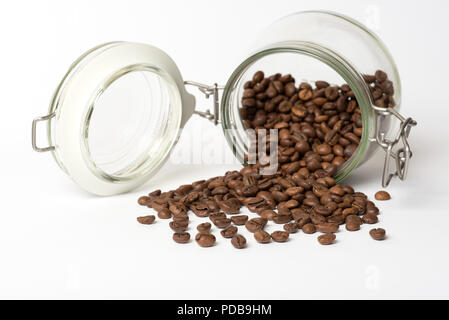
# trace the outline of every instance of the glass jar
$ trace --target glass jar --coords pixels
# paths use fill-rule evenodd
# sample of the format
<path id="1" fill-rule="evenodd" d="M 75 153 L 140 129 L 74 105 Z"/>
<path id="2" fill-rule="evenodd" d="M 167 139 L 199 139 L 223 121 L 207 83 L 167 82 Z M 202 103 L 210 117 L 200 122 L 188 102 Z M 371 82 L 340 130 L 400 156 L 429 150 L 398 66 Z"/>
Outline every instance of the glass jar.
<path id="1" fill-rule="evenodd" d="M 48 115 L 33 120 L 32 137 L 33 148 L 38 152 L 51 151 L 58 165 L 81 186 L 90 192 L 100 195 L 113 195 L 131 190 L 149 180 L 166 160 L 179 137 L 180 130 L 194 113 L 221 125 L 227 140 L 237 158 L 245 165 L 244 155 L 248 153 L 250 140 L 241 117 L 240 112 L 244 83 L 250 80 L 255 71 L 262 70 L 266 73 L 289 73 L 299 80 L 312 83 L 318 79 L 337 84 L 347 83 L 353 92 L 361 111 L 363 128 L 360 144 L 352 157 L 339 168 L 335 178 L 340 181 L 373 155 L 376 150 L 384 149 L 386 153 L 382 184 L 386 187 L 394 175 L 405 180 L 409 160 L 412 154 L 407 140 L 410 130 L 417 123 L 410 118 L 404 118 L 398 113 L 401 103 L 401 86 L 398 71 L 388 50 L 378 37 L 361 24 L 347 17 L 335 13 L 319 11 L 312 11 L 293 14 L 276 21 L 256 41 L 256 49 L 234 71 L 225 86 L 205 85 L 191 81 L 184 81 L 175 63 L 162 51 L 150 45 L 125 42 L 108 43 L 97 47 L 84 54 L 73 64 L 58 87 L 52 101 Z M 372 95 L 370 86 L 364 79 L 364 74 L 373 74 L 378 69 L 387 73 L 394 89 L 394 108 L 377 107 Z M 196 86 L 208 97 L 213 96 L 213 111 L 196 111 L 194 97 L 185 90 L 186 85 Z M 36 145 L 36 128 L 39 121 L 48 121 L 48 147 L 41 148 Z M 391 172 L 390 165 L 391 159 L 395 160 L 396 168 Z M 399 128 L 394 128 L 394 122 L 399 122 Z"/>

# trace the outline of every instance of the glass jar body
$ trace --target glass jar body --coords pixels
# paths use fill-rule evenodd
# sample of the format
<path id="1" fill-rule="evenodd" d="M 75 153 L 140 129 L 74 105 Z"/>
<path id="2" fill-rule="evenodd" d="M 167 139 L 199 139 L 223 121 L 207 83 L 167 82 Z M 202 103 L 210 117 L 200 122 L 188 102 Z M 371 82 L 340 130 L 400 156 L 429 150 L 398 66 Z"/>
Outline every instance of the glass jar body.
<path id="1" fill-rule="evenodd" d="M 348 84 L 353 92 L 361 111 L 363 126 L 363 131 L 358 148 L 349 160 L 340 167 L 336 175 L 337 181 L 341 181 L 360 165 L 371 157 L 379 148 L 376 138 L 378 131 L 388 133 L 394 125 L 389 118 L 379 124 L 375 111 L 376 101 L 372 95 L 373 89 L 365 80 L 365 75 L 374 75 L 377 70 L 385 71 L 394 89 L 393 97 L 395 110 L 399 110 L 401 99 L 401 86 L 398 71 L 392 58 L 385 46 L 378 37 L 358 22 L 344 16 L 328 12 L 302 12 L 282 18 L 269 27 L 256 42 L 258 49 L 249 56 L 234 72 L 227 83 L 222 97 L 221 116 L 224 132 L 237 157 L 244 163 L 244 155 L 248 153 L 249 139 L 240 115 L 240 110 L 244 83 L 251 80 L 255 71 L 261 70 L 268 74 L 290 74 L 298 81 L 312 84 L 319 80 L 325 80 L 332 84 Z"/>

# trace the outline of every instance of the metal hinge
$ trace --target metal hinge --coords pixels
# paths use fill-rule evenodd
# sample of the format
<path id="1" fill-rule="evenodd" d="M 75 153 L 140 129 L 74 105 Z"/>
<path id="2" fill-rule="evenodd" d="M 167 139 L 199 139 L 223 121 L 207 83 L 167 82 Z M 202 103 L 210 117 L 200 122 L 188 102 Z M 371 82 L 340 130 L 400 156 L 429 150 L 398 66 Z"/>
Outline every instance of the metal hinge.
<path id="1" fill-rule="evenodd" d="M 408 138 L 412 127 L 416 126 L 417 122 L 411 118 L 405 118 L 393 108 L 382 108 L 374 106 L 373 107 L 376 113 L 376 141 L 384 150 L 386 154 L 385 155 L 384 165 L 382 179 L 382 186 L 387 187 L 391 181 L 391 179 L 395 176 L 402 180 L 406 179 L 410 159 L 413 155 L 410 146 L 408 142 Z M 387 118 L 393 116 L 400 121 L 400 127 L 393 140 L 389 140 L 386 136 L 386 132 L 382 132 L 382 124 Z M 392 173 L 390 168 L 391 166 L 391 158 L 396 162 L 396 170 Z M 402 141 L 402 147 L 395 151 L 395 147 Z"/>
<path id="2" fill-rule="evenodd" d="M 184 84 L 187 85 L 191 85 L 196 87 L 204 94 L 207 100 L 211 96 L 213 96 L 213 113 L 210 112 L 210 108 L 203 112 L 195 110 L 194 113 L 213 122 L 216 126 L 219 122 L 219 102 L 220 104 L 219 90 L 223 90 L 225 86 L 220 86 L 217 84 L 211 85 L 207 85 L 192 81 L 185 81 Z"/>

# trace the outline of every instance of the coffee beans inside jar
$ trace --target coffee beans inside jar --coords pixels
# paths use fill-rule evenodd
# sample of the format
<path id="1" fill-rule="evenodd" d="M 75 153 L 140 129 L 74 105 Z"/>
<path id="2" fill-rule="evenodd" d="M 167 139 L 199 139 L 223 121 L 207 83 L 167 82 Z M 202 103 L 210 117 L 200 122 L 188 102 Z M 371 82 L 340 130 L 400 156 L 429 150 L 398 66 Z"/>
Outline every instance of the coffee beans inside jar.
<path id="1" fill-rule="evenodd" d="M 265 128 L 268 133 L 263 141 L 253 141 L 254 148 L 245 156 L 245 160 L 254 159 L 252 163 L 238 171 L 229 171 L 225 175 L 197 181 L 167 192 L 155 191 L 138 199 L 138 204 L 155 209 L 160 219 L 172 219 L 169 224 L 175 233 L 172 238 L 179 243 L 187 243 L 191 237 L 188 232 L 189 214 L 202 218 L 209 218 L 215 229 L 221 229 L 222 236 L 236 248 L 246 248 L 246 238 L 238 233 L 238 225 L 253 234 L 256 242 L 264 244 L 272 239 L 279 243 L 286 242 L 290 236 L 319 233 L 318 242 L 324 245 L 334 244 L 340 225 L 345 224 L 348 231 L 359 231 L 362 224 L 374 224 L 378 222 L 379 210 L 364 193 L 357 192 L 350 186 L 337 184 L 333 177 L 340 166 L 354 154 L 360 142 L 363 130 L 362 114 L 354 94 L 348 85 L 334 85 L 324 81 L 317 81 L 313 84 L 304 82 L 297 84 L 291 75 L 275 74 L 267 77 L 260 70 L 244 85 L 240 115 L 245 127 L 257 132 Z M 375 106 L 389 108 L 396 106 L 393 98 L 394 88 L 384 71 L 378 71 L 373 75 L 365 75 L 364 79 L 369 86 Z M 194 238 L 201 247 L 211 247 L 217 242 L 209 221 L 196 226 L 199 232 Z M 261 159 L 276 155 L 279 166 L 272 174 L 261 174 L 261 169 L 270 165 Z M 374 240 L 384 239 L 384 229 L 374 229 L 369 233 Z M 277 132 L 277 149 L 270 149 L 272 142 L 269 132 L 272 128 Z M 268 225 L 284 225 L 283 229 L 269 233 L 264 230 Z M 148 224 L 154 222 L 155 216 L 138 218 L 139 223 Z M 385 200 L 390 196 L 383 192 L 376 194 L 376 199 Z M 251 212 L 251 216 L 240 214 L 243 206 Z M 266 150 L 259 150 L 261 145 L 266 145 Z"/>

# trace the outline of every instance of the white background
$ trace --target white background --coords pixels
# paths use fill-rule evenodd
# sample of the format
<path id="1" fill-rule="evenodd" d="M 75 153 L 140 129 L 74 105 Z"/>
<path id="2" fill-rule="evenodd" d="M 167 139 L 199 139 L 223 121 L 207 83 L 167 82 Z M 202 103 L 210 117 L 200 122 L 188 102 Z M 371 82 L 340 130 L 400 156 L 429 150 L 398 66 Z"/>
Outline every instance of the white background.
<path id="1" fill-rule="evenodd" d="M 1 48 L 0 53 L 1 122 L 0 127 L 1 165 L 0 204 L 0 298 L 261 298 L 276 299 L 305 298 L 449 298 L 449 207 L 448 203 L 449 65 L 447 58 L 449 22 L 447 1 L 286 1 L 77 1 L 2 1 L 0 7 Z M 420 124 L 412 132 L 411 141 L 414 153 L 407 182 L 394 181 L 389 189 L 394 199 L 381 205 L 380 226 L 387 230 L 388 240 L 379 243 L 369 238 L 367 225 L 358 233 L 338 232 L 336 245 L 324 247 L 317 244 L 316 237 L 298 233 L 286 244 L 257 245 L 251 237 L 247 250 L 236 250 L 215 231 L 219 243 L 213 248 L 203 250 L 194 243 L 179 245 L 173 243 L 167 222 L 158 220 L 153 226 L 140 226 L 134 219 L 150 211 L 136 205 L 137 197 L 157 187 L 165 190 L 199 179 L 221 174 L 238 166 L 173 165 L 166 167 L 150 185 L 125 195 L 106 198 L 94 197 L 79 189 L 57 166 L 49 154 L 39 154 L 31 151 L 31 119 L 45 114 L 52 93 L 71 62 L 90 47 L 112 40 L 125 40 L 151 43 L 168 52 L 177 63 L 186 79 L 210 83 L 223 83 L 247 53 L 250 40 L 272 21 L 286 14 L 307 9 L 328 9 L 349 15 L 372 27 L 389 47 L 399 67 L 403 85 L 403 113 L 414 117 Z M 380 188 L 381 153 L 349 178 L 348 182 L 371 196 Z M 186 129 L 199 125 L 209 128 L 213 139 L 222 140 L 221 130 L 198 119 L 193 119 Z"/>

